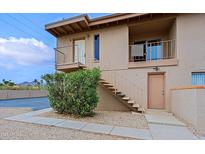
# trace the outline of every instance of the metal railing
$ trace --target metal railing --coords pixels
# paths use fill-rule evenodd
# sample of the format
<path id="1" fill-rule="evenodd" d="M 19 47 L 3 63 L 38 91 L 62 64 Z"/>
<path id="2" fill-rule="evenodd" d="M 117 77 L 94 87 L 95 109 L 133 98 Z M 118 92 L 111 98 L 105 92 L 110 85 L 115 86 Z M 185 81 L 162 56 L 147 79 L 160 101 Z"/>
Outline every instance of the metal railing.
<path id="1" fill-rule="evenodd" d="M 104 55 L 105 57 L 103 58 L 107 59 L 107 62 L 105 66 L 104 64 L 104 69 L 101 69 L 101 78 L 105 80 L 111 84 L 115 89 L 114 88 L 114 93 L 118 92 L 117 91 L 121 92 L 132 99 L 133 100 L 137 103 L 141 105 L 142 105 L 144 93 L 144 90 L 135 82 L 129 78 L 128 77 L 126 73 L 126 69 L 111 69 L 111 60 L 109 55 Z"/>
<path id="2" fill-rule="evenodd" d="M 148 41 L 146 43 L 140 44 L 129 45 L 129 61 L 132 62 L 150 61 L 157 60 L 170 59 L 175 58 L 175 40 L 167 40 L 163 41 L 158 41 L 154 42 Z"/>
<path id="3" fill-rule="evenodd" d="M 69 64 L 78 63 L 85 64 L 85 54 L 81 52 L 80 51 L 79 47 L 76 45 L 72 46 L 65 46 L 54 48 L 55 50 L 55 64 L 58 65 Z"/>
<path id="4" fill-rule="evenodd" d="M 60 50 L 62 48 L 60 47 L 58 48 L 54 48 L 55 52 L 55 63 L 56 65 L 59 64 L 65 63 L 65 53 Z M 61 58 L 61 56 L 62 56 L 62 57 Z"/>
<path id="5" fill-rule="evenodd" d="M 126 73 L 124 71 L 114 70 L 102 70 L 102 79 L 103 79 L 107 81 L 112 85 L 113 85 L 115 89 L 114 88 L 114 93 L 116 93 L 118 91 L 122 92 L 124 94 L 129 97 L 133 100 L 136 102 L 134 103 L 142 104 L 143 100 L 144 92 L 142 88 L 126 76 Z"/>

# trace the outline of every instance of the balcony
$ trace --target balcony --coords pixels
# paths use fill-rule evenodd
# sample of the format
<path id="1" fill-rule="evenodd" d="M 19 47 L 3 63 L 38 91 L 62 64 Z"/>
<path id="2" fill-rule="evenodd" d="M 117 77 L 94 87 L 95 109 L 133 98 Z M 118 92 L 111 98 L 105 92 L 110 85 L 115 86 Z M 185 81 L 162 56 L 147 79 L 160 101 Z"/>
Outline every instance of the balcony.
<path id="1" fill-rule="evenodd" d="M 137 42 L 133 45 L 130 45 L 129 48 L 129 68 L 136 67 L 143 67 L 162 66 L 166 66 L 177 65 L 176 54 L 175 50 L 176 46 L 175 44 L 175 40 L 163 40 L 165 41 L 157 40 L 152 40 L 148 41 Z"/>
<path id="2" fill-rule="evenodd" d="M 85 49 L 83 44 L 81 43 L 77 44 L 79 45 L 67 46 L 66 46 L 55 48 L 55 62 L 56 70 L 66 72 L 71 72 L 80 69 L 85 68 Z"/>
<path id="3" fill-rule="evenodd" d="M 129 31 L 129 57 L 128 62 L 129 60 L 128 67 L 130 68 L 134 68 L 164 66 L 174 66 L 178 65 L 176 50 L 176 16 L 172 16 L 168 18 L 161 18 L 154 20 L 155 19 L 151 20 L 145 22 L 137 23 L 130 25 L 128 25 Z"/>

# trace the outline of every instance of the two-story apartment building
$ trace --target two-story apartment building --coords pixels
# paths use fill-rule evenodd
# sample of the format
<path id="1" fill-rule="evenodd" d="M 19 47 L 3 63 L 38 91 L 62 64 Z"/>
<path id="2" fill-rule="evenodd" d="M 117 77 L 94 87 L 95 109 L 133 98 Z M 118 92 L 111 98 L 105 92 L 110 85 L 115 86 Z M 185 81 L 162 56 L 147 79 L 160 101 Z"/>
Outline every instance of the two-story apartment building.
<path id="1" fill-rule="evenodd" d="M 120 14 L 114 14 L 94 19 L 89 19 L 88 15 L 82 15 L 48 24 L 45 27 L 48 32 L 57 38 L 56 57 L 56 70 L 66 72 L 68 72 L 83 68 L 88 68 L 99 67 L 102 71 L 102 78 L 107 87 L 115 94 L 121 94 L 124 101 L 137 107 L 141 106 L 146 109 L 164 109 L 170 111 L 170 90 L 178 87 L 205 84 L 205 27 L 205 14 L 170 14 L 156 13 L 158 14 L 146 13 L 141 14 L 133 13 L 124 13 Z"/>

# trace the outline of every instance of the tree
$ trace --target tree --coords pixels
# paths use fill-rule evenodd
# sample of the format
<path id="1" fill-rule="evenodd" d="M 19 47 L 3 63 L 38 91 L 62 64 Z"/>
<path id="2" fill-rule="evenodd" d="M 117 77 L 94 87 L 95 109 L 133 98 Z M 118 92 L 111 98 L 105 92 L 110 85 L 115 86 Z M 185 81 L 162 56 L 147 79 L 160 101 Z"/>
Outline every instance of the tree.
<path id="1" fill-rule="evenodd" d="M 33 82 L 34 84 L 34 85 L 39 87 L 40 86 L 40 82 L 36 79 L 35 78 Z"/>
<path id="2" fill-rule="evenodd" d="M 12 80 L 7 80 L 3 79 L 2 81 L 4 86 L 14 86 L 16 84 L 13 82 L 10 81 Z"/>

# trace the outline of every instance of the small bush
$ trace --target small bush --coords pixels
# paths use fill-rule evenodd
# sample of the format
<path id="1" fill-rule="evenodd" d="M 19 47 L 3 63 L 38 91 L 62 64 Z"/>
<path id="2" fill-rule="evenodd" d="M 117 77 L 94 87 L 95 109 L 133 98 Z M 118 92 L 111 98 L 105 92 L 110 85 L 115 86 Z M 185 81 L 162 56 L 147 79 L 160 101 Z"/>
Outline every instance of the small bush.
<path id="1" fill-rule="evenodd" d="M 87 116 L 93 114 L 93 110 L 97 105 L 98 99 L 96 89 L 98 82 L 100 78 L 100 70 L 96 68 L 95 68 L 91 70 L 80 70 L 75 72 L 69 73 L 62 73 L 48 74 L 42 77 L 46 82 L 46 86 L 49 93 L 48 96 L 50 104 L 51 107 L 56 111 L 60 113 L 73 114 L 73 115 L 82 116 Z"/>

